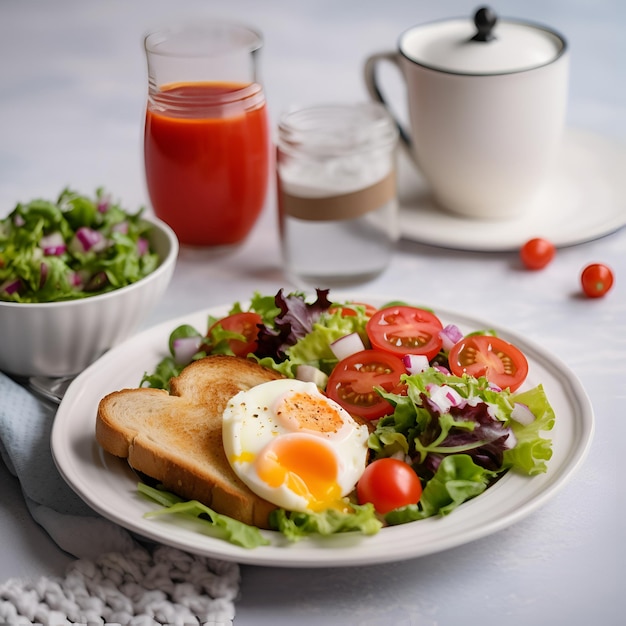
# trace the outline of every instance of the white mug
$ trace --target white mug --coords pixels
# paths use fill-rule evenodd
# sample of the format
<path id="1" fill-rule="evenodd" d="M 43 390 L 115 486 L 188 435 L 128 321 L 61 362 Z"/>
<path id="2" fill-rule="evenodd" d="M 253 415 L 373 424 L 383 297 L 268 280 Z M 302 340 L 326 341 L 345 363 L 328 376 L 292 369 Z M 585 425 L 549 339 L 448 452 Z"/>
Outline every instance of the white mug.
<path id="1" fill-rule="evenodd" d="M 381 61 L 389 61 L 398 67 L 406 84 L 410 132 L 397 119 L 402 142 L 429 185 L 435 202 L 446 209 L 469 218 L 504 219 L 520 216 L 540 191 L 558 154 L 565 123 L 568 85 L 569 59 L 566 39 L 552 29 L 532 23 L 513 20 L 499 20 L 487 6 L 476 11 L 474 19 L 453 19 L 415 26 L 400 35 L 397 51 L 372 54 L 365 63 L 364 78 L 371 97 L 387 106 L 393 115 L 392 106 L 385 98 L 376 73 Z"/>

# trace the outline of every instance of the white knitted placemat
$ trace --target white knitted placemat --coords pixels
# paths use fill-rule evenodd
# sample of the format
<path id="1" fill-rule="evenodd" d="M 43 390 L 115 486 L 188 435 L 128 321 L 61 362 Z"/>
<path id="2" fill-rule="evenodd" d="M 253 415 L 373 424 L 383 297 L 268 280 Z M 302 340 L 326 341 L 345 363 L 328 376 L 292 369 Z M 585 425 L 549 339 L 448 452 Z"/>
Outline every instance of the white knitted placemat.
<path id="1" fill-rule="evenodd" d="M 12 579 L 0 584 L 0 624 L 42 624 L 48 626 L 85 624 L 92 625 L 116 624 L 133 626 L 178 625 L 231 626 L 234 616 L 234 601 L 239 589 L 239 568 L 237 564 L 193 555 L 165 546 L 158 546 L 151 552 L 140 547 L 127 553 L 106 553 L 94 560 L 78 559 L 70 565 L 64 578 L 43 577 L 31 582 Z"/>

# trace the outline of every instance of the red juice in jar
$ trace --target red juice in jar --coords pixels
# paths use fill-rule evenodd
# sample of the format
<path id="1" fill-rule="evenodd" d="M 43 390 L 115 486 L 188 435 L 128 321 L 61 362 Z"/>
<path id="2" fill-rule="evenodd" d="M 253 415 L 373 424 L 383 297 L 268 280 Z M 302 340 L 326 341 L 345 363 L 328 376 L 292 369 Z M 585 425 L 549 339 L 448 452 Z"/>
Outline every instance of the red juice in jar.
<path id="1" fill-rule="evenodd" d="M 195 82 L 164 85 L 148 99 L 145 125 L 144 152 L 147 187 L 155 214 L 171 226 L 182 244 L 193 246 L 230 246 L 242 242 L 252 229 L 263 207 L 267 191 L 269 168 L 269 133 L 265 99 L 259 84 L 244 84 L 220 82 Z"/>

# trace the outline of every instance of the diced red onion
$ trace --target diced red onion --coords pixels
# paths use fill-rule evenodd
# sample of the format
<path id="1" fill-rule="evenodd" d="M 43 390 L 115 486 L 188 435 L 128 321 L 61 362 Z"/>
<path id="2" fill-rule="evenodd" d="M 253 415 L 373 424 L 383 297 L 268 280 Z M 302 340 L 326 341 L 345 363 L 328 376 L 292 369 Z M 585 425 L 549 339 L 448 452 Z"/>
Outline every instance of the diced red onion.
<path id="1" fill-rule="evenodd" d="M 147 239 L 146 238 L 142 238 L 140 237 L 137 242 L 137 252 L 138 256 L 142 256 L 149 252 L 149 243 Z"/>
<path id="2" fill-rule="evenodd" d="M 326 388 L 328 377 L 323 371 L 316 367 L 306 364 L 301 364 L 296 367 L 296 371 L 295 375 L 296 379 L 306 382 L 313 382 L 322 390 Z"/>
<path id="3" fill-rule="evenodd" d="M 423 372 L 428 369 L 430 365 L 427 357 L 423 355 L 406 354 L 402 358 L 403 363 L 406 369 L 409 374 L 414 374 Z"/>
<path id="4" fill-rule="evenodd" d="M 55 231 L 43 236 L 42 236 L 39 242 L 40 247 L 44 248 L 48 246 L 56 246 L 63 245 L 65 242 L 62 234 L 58 231 Z"/>
<path id="5" fill-rule="evenodd" d="M 463 335 L 459 328 L 454 324 L 449 324 L 442 329 L 439 333 L 439 335 L 442 340 L 442 347 L 444 351 L 448 351 L 457 343 L 463 338 Z"/>
<path id="6" fill-rule="evenodd" d="M 90 228 L 86 227 L 80 227 L 76 232 L 71 244 L 70 244 L 73 249 L 80 252 L 87 252 L 91 250 L 95 252 L 103 250 L 107 244 L 106 240 L 101 233 Z"/>
<path id="7" fill-rule="evenodd" d="M 174 340 L 172 345 L 173 347 L 173 356 L 176 363 L 181 364 L 186 364 L 191 362 L 193 356 L 199 349 L 202 343 L 203 339 L 201 336 L 192 336 L 190 337 L 182 337 Z"/>
<path id="8" fill-rule="evenodd" d="M 39 288 L 41 289 L 45 284 L 47 279 L 48 273 L 48 266 L 46 263 L 42 262 L 41 264 L 40 262 L 40 275 Z"/>
<path id="9" fill-rule="evenodd" d="M 91 278 L 91 275 L 89 271 L 84 269 L 80 269 L 82 270 L 78 270 L 77 275 L 78 281 L 79 279 L 80 284 L 85 285 L 88 283 Z"/>
<path id="10" fill-rule="evenodd" d="M 468 406 L 475 407 L 479 404 L 483 403 L 483 400 L 479 396 L 471 395 L 467 398 L 464 398 L 462 403 L 458 407 L 463 407 Z M 493 419 L 497 419 L 493 411 L 491 411 L 492 405 L 485 402 L 487 406 L 487 410 Z"/>
<path id="11" fill-rule="evenodd" d="M 359 334 L 355 332 L 353 332 L 338 339 L 329 345 L 333 353 L 340 361 L 345 358 L 365 349 L 363 342 Z"/>
<path id="12" fill-rule="evenodd" d="M 77 289 L 83 286 L 83 280 L 79 272 L 71 271 L 68 276 L 69 283 L 72 287 Z"/>
<path id="13" fill-rule="evenodd" d="M 115 232 L 122 234 L 127 234 L 128 232 L 128 223 L 127 221 L 123 221 L 117 223 L 112 226 L 112 231 Z"/>
<path id="14" fill-rule="evenodd" d="M 488 403 L 485 403 L 487 407 L 487 412 L 490 417 L 495 421 L 499 421 L 500 410 L 498 406 L 496 404 L 490 403 L 486 402 Z M 476 406 L 475 404 L 472 406 Z"/>
<path id="15" fill-rule="evenodd" d="M 102 213 L 106 213 L 109 209 L 110 205 L 110 197 L 106 196 L 108 197 L 101 198 L 97 204 L 97 208 L 98 212 Z"/>
<path id="16" fill-rule="evenodd" d="M 43 251 L 46 256 L 60 256 L 65 253 L 67 248 L 65 244 L 58 246 L 47 246 L 43 248 Z"/>
<path id="17" fill-rule="evenodd" d="M 63 237 L 61 233 L 56 231 L 42 237 L 39 242 L 39 246 L 47 256 L 61 256 L 66 250 L 66 245 Z"/>
<path id="18" fill-rule="evenodd" d="M 429 384 L 426 388 L 429 393 L 429 400 L 442 414 L 449 412 L 450 408 L 458 406 L 463 402 L 463 399 L 458 392 L 448 385 L 443 385 Z"/>
<path id="19" fill-rule="evenodd" d="M 507 449 L 514 449 L 517 444 L 517 438 L 514 433 L 511 429 L 509 429 L 508 434 L 508 436 L 504 443 L 504 448 Z"/>
<path id="20" fill-rule="evenodd" d="M 511 412 L 511 418 L 523 425 L 526 426 L 532 423 L 536 419 L 535 416 L 529 408 L 528 406 L 522 403 L 514 403 L 513 408 Z"/>
<path id="21" fill-rule="evenodd" d="M 0 290 L 4 291 L 6 294 L 11 295 L 18 291 L 22 285 L 21 281 L 18 277 L 14 279 L 9 279 L 0 286 Z"/>
<path id="22" fill-rule="evenodd" d="M 17 227 L 21 227 L 25 225 L 25 221 L 23 217 L 19 214 L 15 214 L 13 221 L 14 225 Z"/>
<path id="23" fill-rule="evenodd" d="M 434 365 L 433 363 L 433 368 L 439 372 L 446 375 L 451 375 L 451 372 L 447 368 L 440 364 L 435 363 Z"/>
<path id="24" fill-rule="evenodd" d="M 401 450 L 394 452 L 390 457 L 404 462 L 410 465 L 411 465 L 413 461 L 410 455 L 405 454 L 402 450 Z"/>

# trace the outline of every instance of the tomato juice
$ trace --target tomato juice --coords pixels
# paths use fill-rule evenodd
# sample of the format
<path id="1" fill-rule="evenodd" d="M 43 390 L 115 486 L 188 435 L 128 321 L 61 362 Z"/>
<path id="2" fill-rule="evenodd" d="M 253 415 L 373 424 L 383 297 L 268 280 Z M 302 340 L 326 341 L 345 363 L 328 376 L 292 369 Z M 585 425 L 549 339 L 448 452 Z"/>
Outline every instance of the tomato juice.
<path id="1" fill-rule="evenodd" d="M 144 153 L 147 187 L 155 214 L 171 226 L 182 244 L 194 246 L 219 246 L 236 244 L 244 240 L 254 225 L 263 207 L 267 190 L 269 169 L 269 133 L 265 101 L 259 85 L 208 83 L 173 83 L 150 95 L 145 119 Z"/>

